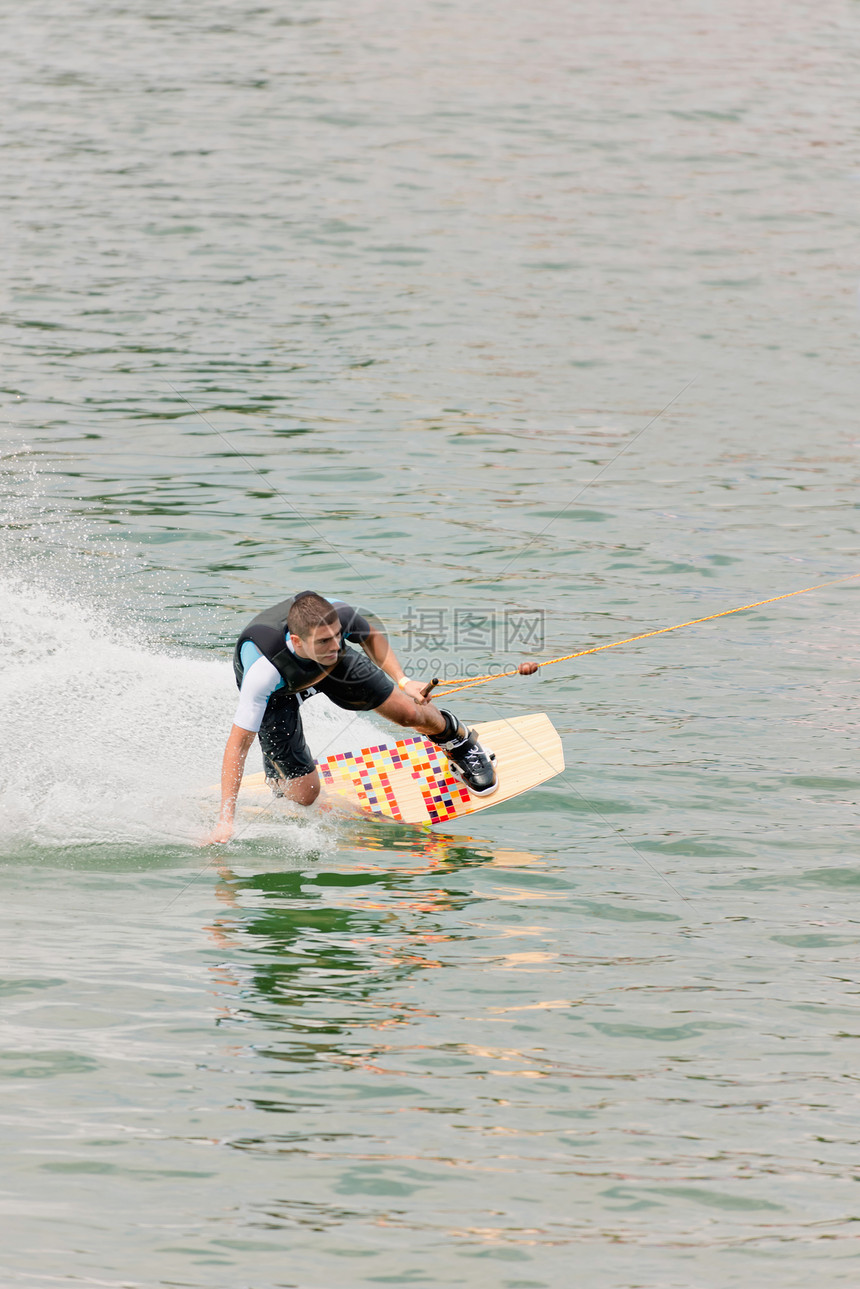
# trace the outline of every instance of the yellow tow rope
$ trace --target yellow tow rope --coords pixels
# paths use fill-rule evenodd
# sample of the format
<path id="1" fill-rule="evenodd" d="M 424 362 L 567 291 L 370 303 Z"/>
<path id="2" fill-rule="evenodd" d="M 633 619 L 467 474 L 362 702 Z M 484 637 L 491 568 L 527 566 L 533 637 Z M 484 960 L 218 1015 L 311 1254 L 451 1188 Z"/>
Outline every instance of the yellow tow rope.
<path id="1" fill-rule="evenodd" d="M 702 623 L 785 599 L 839 584 L 860 577 L 860 572 L 812 586 L 804 588 L 687 621 L 667 627 L 646 632 L 624 639 L 588 648 L 566 655 L 530 665 L 535 669 L 570 660 Z M 518 668 L 511 671 L 492 673 L 471 678 L 456 678 L 443 683 L 444 689 L 439 692 L 439 697 L 445 697 L 460 690 L 518 674 Z"/>

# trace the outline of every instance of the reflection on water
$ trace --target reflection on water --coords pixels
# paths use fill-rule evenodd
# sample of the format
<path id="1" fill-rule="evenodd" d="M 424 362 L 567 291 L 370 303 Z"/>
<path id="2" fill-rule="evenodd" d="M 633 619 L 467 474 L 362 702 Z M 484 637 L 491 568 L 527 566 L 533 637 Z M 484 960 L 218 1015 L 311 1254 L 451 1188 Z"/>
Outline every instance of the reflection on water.
<path id="1" fill-rule="evenodd" d="M 407 1232 L 420 1249 L 441 1236 L 463 1252 L 540 1262 L 562 1276 L 553 1252 L 596 1239 L 593 1224 L 599 1211 L 601 1238 L 639 1247 L 647 1260 L 656 1220 L 689 1248 L 759 1244 L 794 1229 L 788 1196 L 773 1180 L 783 1166 L 773 1148 L 751 1150 L 743 1122 L 772 1103 L 748 1065 L 745 1012 L 757 1006 L 749 988 L 730 983 L 732 946 L 743 942 L 725 928 L 677 940 L 678 915 L 575 896 L 576 881 L 550 856 L 372 824 L 351 823 L 352 857 L 322 871 L 240 873 L 222 864 L 215 892 L 223 910 L 208 929 L 220 959 L 210 968 L 219 1028 L 229 1034 L 230 1061 L 255 1067 L 240 1103 L 258 1124 L 222 1141 L 245 1158 L 302 1162 L 302 1187 L 279 1180 L 269 1198 L 247 1203 L 247 1230 L 336 1232 L 340 1241 L 361 1237 L 384 1259 L 391 1229 Z M 684 1149 L 667 1156 L 652 1118 L 671 1104 Z M 504 1195 L 503 1212 L 482 1203 L 476 1183 Z M 633 1087 L 644 1087 L 646 1115 L 630 1119 Z M 623 953 L 616 936 L 597 929 L 605 921 L 627 923 Z M 729 977 L 708 965 L 722 941 Z M 472 982 L 465 1010 L 458 982 L 467 968 Z M 458 1202 L 467 1204 L 472 1221 L 457 1221 Z"/>
<path id="2" fill-rule="evenodd" d="M 379 869 L 379 854 L 341 871 L 261 873 L 241 877 L 222 863 L 215 897 L 228 909 L 207 928 L 219 949 L 240 954 L 241 970 L 235 957 L 211 969 L 225 996 L 218 1023 L 242 1024 L 251 1017 L 283 1035 L 283 1043 L 266 1051 L 299 1064 L 320 1059 L 364 1066 L 367 1055 L 355 1056 L 356 1031 L 388 1029 L 411 1021 L 410 980 L 416 971 L 442 968 L 434 946 L 457 939 L 447 929 L 450 913 L 464 913 L 475 898 L 465 889 L 444 884 L 475 867 L 511 867 L 541 863 L 538 855 L 468 845 L 469 839 L 432 834 L 415 845 L 414 830 L 366 824 L 353 828 L 353 845 L 363 842 L 360 853 L 395 851 L 398 864 L 394 870 Z M 330 1040 L 336 1033 L 349 1042 L 349 1052 L 339 1050 Z M 297 1035 L 326 1035 L 317 1044 Z"/>

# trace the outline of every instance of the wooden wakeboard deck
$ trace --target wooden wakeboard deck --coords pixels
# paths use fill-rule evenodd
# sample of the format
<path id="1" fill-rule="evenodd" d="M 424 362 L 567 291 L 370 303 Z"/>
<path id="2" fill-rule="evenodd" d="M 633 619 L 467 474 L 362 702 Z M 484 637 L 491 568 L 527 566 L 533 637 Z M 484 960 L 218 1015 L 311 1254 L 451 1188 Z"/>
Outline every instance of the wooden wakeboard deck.
<path id="1" fill-rule="evenodd" d="M 395 741 L 378 743 L 355 752 L 337 753 L 317 763 L 325 794 L 341 799 L 347 807 L 413 824 L 437 824 L 495 806 L 535 787 L 565 770 L 561 740 L 547 715 L 538 713 L 475 725 L 481 743 L 495 752 L 499 783 L 494 795 L 475 798 L 450 772 L 445 753 L 420 735 L 410 735 Z M 261 773 L 243 779 L 242 798 L 268 796 L 269 790 Z"/>

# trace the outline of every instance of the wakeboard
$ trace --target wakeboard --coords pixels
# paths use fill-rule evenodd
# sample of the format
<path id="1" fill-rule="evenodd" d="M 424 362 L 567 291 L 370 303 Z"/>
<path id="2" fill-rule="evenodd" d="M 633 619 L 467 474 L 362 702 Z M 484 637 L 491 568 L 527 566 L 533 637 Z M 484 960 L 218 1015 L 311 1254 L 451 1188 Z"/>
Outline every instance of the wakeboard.
<path id="1" fill-rule="evenodd" d="M 452 774 L 444 751 L 419 734 L 376 744 L 355 751 L 335 753 L 317 762 L 324 793 L 335 804 L 373 816 L 384 816 L 406 824 L 434 825 L 485 810 L 519 795 L 562 772 L 565 766 L 560 737 L 546 714 L 538 713 L 478 724 L 474 727 L 483 746 L 495 752 L 498 787 L 491 796 L 472 796 L 463 784 Z M 244 777 L 240 800 L 255 805 L 271 796 L 262 773 Z"/>

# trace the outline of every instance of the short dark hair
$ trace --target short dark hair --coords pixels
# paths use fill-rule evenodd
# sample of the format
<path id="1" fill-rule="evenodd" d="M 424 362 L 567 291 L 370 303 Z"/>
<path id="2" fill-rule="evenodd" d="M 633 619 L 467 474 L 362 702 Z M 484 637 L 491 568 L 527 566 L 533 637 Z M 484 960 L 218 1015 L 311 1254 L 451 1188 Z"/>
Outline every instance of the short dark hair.
<path id="1" fill-rule="evenodd" d="M 308 638 L 316 627 L 323 625 L 329 625 L 339 621 L 339 616 L 332 604 L 313 591 L 303 591 L 296 597 L 288 613 L 287 626 L 289 632 L 304 640 Z"/>

